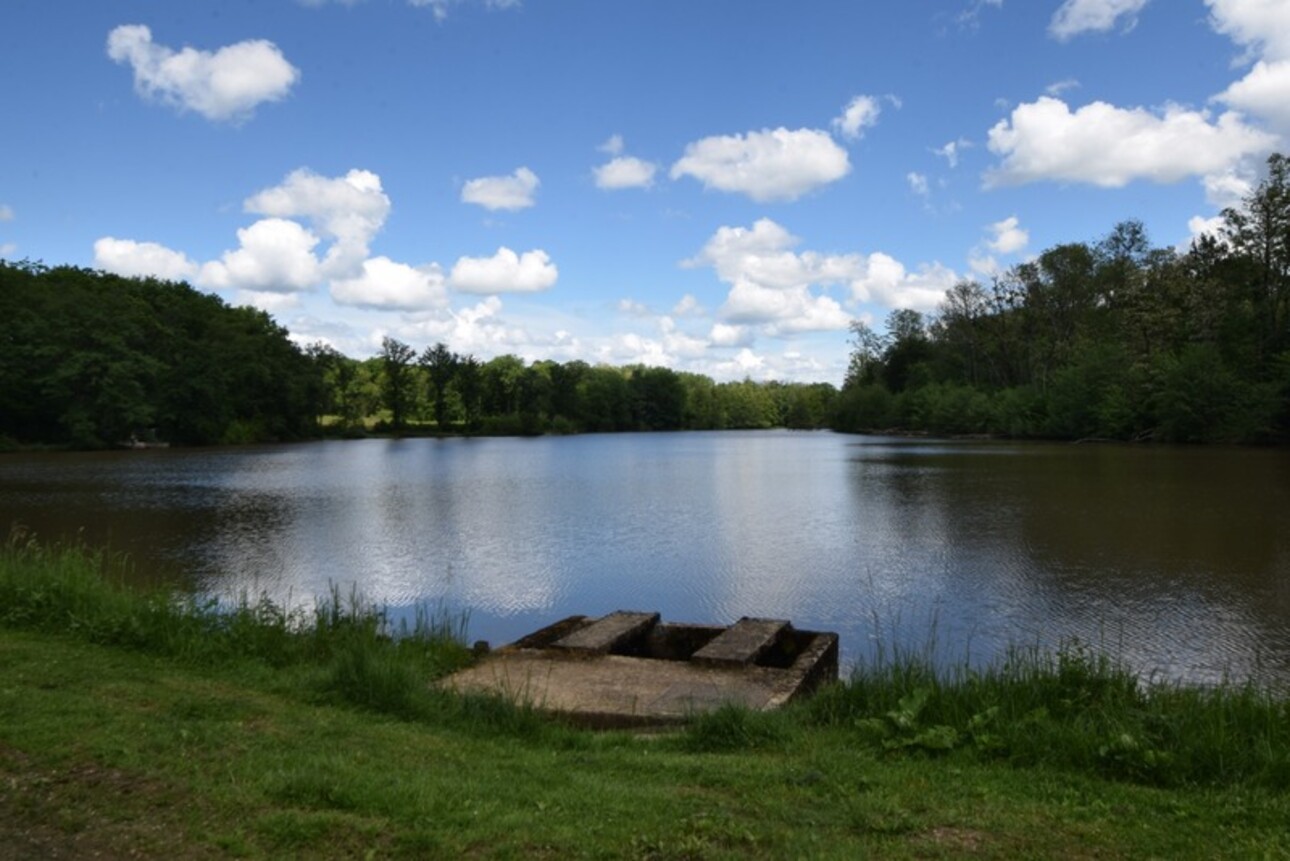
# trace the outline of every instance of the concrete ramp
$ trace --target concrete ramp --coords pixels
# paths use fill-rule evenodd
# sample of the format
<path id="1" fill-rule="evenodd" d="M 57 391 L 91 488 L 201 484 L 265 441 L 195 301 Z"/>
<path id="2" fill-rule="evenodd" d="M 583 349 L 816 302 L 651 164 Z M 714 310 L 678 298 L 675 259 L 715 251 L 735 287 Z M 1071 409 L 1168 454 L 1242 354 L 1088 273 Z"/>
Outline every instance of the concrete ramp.
<path id="1" fill-rule="evenodd" d="M 786 620 L 744 618 L 729 627 L 660 622 L 659 613 L 619 611 L 597 619 L 575 616 L 554 623 L 483 657 L 475 664 L 439 682 L 441 686 L 464 693 L 497 695 L 595 727 L 624 727 L 677 723 L 729 703 L 757 710 L 771 710 L 838 678 L 838 639 L 835 633 L 797 630 Z"/>

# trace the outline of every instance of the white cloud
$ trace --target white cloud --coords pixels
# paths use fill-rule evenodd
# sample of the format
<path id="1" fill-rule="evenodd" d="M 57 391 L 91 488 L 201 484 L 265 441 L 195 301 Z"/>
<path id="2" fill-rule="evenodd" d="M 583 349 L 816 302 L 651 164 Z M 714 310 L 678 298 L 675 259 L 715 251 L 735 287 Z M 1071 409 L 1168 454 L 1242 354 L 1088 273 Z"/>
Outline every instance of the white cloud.
<path id="1" fill-rule="evenodd" d="M 182 254 L 154 243 L 104 237 L 95 243 L 96 266 L 125 275 L 153 275 L 170 279 L 185 278 L 210 289 L 247 291 L 249 305 L 282 308 L 284 303 L 254 294 L 302 292 L 328 279 L 363 280 L 369 244 L 383 226 L 391 205 L 376 174 L 363 170 L 351 170 L 344 177 L 327 178 L 302 168 L 289 174 L 281 184 L 260 191 L 244 200 L 245 212 L 268 216 L 237 232 L 239 247 L 224 253 L 220 259 L 199 265 Z M 332 242 L 321 260 L 316 248 L 324 238 Z M 312 231 L 294 218 L 307 221 Z"/>
<path id="2" fill-rule="evenodd" d="M 617 306 L 617 310 L 621 313 L 631 316 L 638 317 L 649 317 L 653 315 L 648 306 L 636 301 L 629 298 L 619 299 Z"/>
<path id="3" fill-rule="evenodd" d="M 200 285 L 217 289 L 240 289 L 261 292 L 291 292 L 307 290 L 321 279 L 320 263 L 312 251 L 320 239 L 296 222 L 280 218 L 266 218 L 238 231 L 239 249 L 224 252 L 219 261 L 204 263 L 196 279 Z"/>
<path id="4" fill-rule="evenodd" d="M 162 280 L 177 281 L 192 279 L 198 273 L 198 266 L 182 253 L 153 242 L 139 242 L 111 237 L 103 237 L 94 242 L 94 264 L 95 268 L 126 277 L 154 277 Z"/>
<path id="5" fill-rule="evenodd" d="M 731 285 L 726 300 L 717 313 L 722 321 L 738 324 L 760 325 L 765 333 L 773 335 L 809 331 L 826 331 L 845 328 L 851 320 L 835 299 L 812 292 L 812 287 L 845 282 L 857 272 L 858 257 L 823 255 L 809 251 L 798 254 L 791 250 L 799 241 L 779 224 L 763 217 L 750 228 L 721 226 L 698 255 L 684 264 L 688 266 L 708 265 L 713 267 L 719 279 Z"/>
<path id="6" fill-rule="evenodd" d="M 989 131 L 989 149 L 1004 160 L 985 174 L 986 186 L 1014 185 L 1046 180 L 1090 183 L 1103 187 L 1121 187 L 1134 180 L 1145 179 L 1161 183 L 1222 172 L 1249 155 L 1268 150 L 1276 142 L 1274 136 L 1245 124 L 1240 115 L 1229 111 L 1212 123 L 1208 113 L 1169 105 L 1160 115 L 1142 108 L 1124 109 L 1102 102 L 1093 102 L 1072 113 L 1064 101 L 1042 96 L 1036 102 L 1017 105 L 1009 119 L 1002 120 Z"/>
<path id="7" fill-rule="evenodd" d="M 970 148 L 972 145 L 970 141 L 961 138 L 954 141 L 950 141 L 941 147 L 932 150 L 933 154 L 946 159 L 949 166 L 952 169 L 957 167 L 961 150 Z"/>
<path id="8" fill-rule="evenodd" d="M 601 189 L 612 190 L 631 188 L 647 188 L 652 186 L 657 167 L 654 163 L 628 156 L 619 156 L 607 163 L 593 169 L 596 186 Z"/>
<path id="9" fill-rule="evenodd" d="M 6 222 L 14 220 L 15 214 L 11 206 L 4 204 L 0 204 L 0 222 Z"/>
<path id="10" fill-rule="evenodd" d="M 1191 240 L 1197 239 L 1203 235 L 1208 234 L 1221 239 L 1223 235 L 1223 228 L 1226 222 L 1221 215 L 1207 218 L 1196 215 L 1189 219 L 1187 224 Z M 1185 246 L 1182 250 L 1186 250 Z"/>
<path id="11" fill-rule="evenodd" d="M 915 172 L 911 172 L 906 175 L 907 182 L 914 193 L 924 198 L 928 197 L 930 193 L 930 189 L 927 177 L 923 174 Z"/>
<path id="12" fill-rule="evenodd" d="M 14 243 L 4 243 L 0 245 L 0 257 L 8 257 L 16 252 L 18 246 Z"/>
<path id="13" fill-rule="evenodd" d="M 1002 8 L 1003 0 L 970 0 L 966 8 L 958 15 L 957 20 L 960 26 L 967 28 L 975 28 L 978 24 L 979 15 L 986 6 L 997 9 Z"/>
<path id="14" fill-rule="evenodd" d="M 334 301 L 339 304 L 371 308 L 401 310 L 414 310 L 447 307 L 448 299 L 444 275 L 439 266 L 432 264 L 422 267 L 415 267 L 393 261 L 383 255 L 363 261 L 361 274 L 353 278 L 335 279 L 331 282 L 330 293 Z"/>
<path id="15" fill-rule="evenodd" d="M 1078 88 L 1081 84 L 1077 79 L 1071 78 L 1067 78 L 1050 84 L 1045 88 L 1045 92 L 1049 95 L 1054 97 L 1059 96 L 1065 91 Z"/>
<path id="16" fill-rule="evenodd" d="M 1218 32 L 1227 36 L 1239 44 L 1245 46 L 1254 54 L 1271 61 L 1290 59 L 1290 5 L 1282 0 L 1205 0 L 1211 14 L 1210 19 L 1211 26 Z"/>
<path id="17" fill-rule="evenodd" d="M 737 135 L 708 137 L 687 145 L 684 156 L 672 166 L 670 174 L 673 179 L 689 175 L 700 181 L 708 188 L 747 195 L 756 202 L 790 201 L 841 178 L 851 170 L 847 154 L 825 131 L 809 129 L 790 130 L 781 127 Z"/>
<path id="18" fill-rule="evenodd" d="M 436 21 L 442 21 L 447 19 L 450 9 L 461 4 L 466 0 L 407 0 L 408 5 L 415 7 L 427 7 L 431 9 Z M 490 10 L 500 10 L 518 8 L 521 4 L 521 0 L 482 0 L 481 5 Z M 348 5 L 356 0 L 340 0 Z"/>
<path id="19" fill-rule="evenodd" d="M 475 204 L 490 210 L 503 210 L 514 211 L 533 206 L 535 202 L 534 195 L 540 183 L 536 174 L 526 167 L 521 166 L 511 176 L 499 176 L 471 179 L 464 184 L 460 198 L 462 202 Z"/>
<path id="20" fill-rule="evenodd" d="M 378 175 L 367 170 L 352 169 L 343 177 L 327 178 L 302 168 L 294 171 L 279 185 L 262 190 L 244 201 L 244 208 L 247 212 L 280 218 L 305 218 L 325 237 L 334 240 L 323 265 L 325 275 L 336 277 L 354 277 L 367 254 L 370 242 L 383 226 L 390 210 L 390 200 L 384 192 Z"/>
<path id="21" fill-rule="evenodd" d="M 923 311 L 933 311 L 944 299 L 945 293 L 959 278 L 954 271 L 938 263 L 924 265 L 911 272 L 899 261 L 882 252 L 874 252 L 864 259 L 862 274 L 851 282 L 852 297 L 855 302 L 876 302 L 891 309 L 905 308 Z"/>
<path id="22" fill-rule="evenodd" d="M 268 313 L 274 314 L 299 307 L 300 303 L 299 293 L 281 293 L 247 290 L 239 290 L 231 303 L 238 306 L 249 306 Z"/>
<path id="23" fill-rule="evenodd" d="M 874 302 L 893 308 L 932 310 L 943 300 L 945 291 L 958 279 L 953 271 L 935 262 L 911 272 L 888 254 L 823 254 L 812 251 L 795 252 L 798 239 L 770 219 L 759 219 L 752 228 L 722 227 L 713 235 L 698 256 L 683 263 L 687 266 L 712 265 L 719 279 L 731 285 L 727 298 L 718 312 L 719 322 L 757 327 L 762 334 L 779 335 L 810 331 L 830 331 L 847 327 L 851 318 L 832 297 L 814 292 L 814 288 L 837 284 L 847 286 L 853 303 Z"/>
<path id="24" fill-rule="evenodd" d="M 556 283 L 558 276 L 557 267 L 543 250 L 526 251 L 521 256 L 507 247 L 500 247 L 493 257 L 476 258 L 463 256 L 454 264 L 449 279 L 452 289 L 462 292 L 491 294 L 509 292 L 535 292 L 548 289 Z"/>
<path id="25" fill-rule="evenodd" d="M 1029 236 L 1027 231 L 1019 227 L 1019 219 L 1015 216 L 1011 216 L 1003 220 L 989 225 L 989 229 L 994 238 L 987 240 L 987 247 L 996 253 L 1006 255 L 1013 254 L 1021 250 L 1028 244 Z"/>
<path id="26" fill-rule="evenodd" d="M 1203 180 L 1207 201 L 1219 209 L 1237 206 L 1254 191 L 1255 182 L 1250 172 L 1239 166 L 1220 173 L 1206 176 Z"/>
<path id="27" fill-rule="evenodd" d="M 619 156 L 624 150 L 624 140 L 621 134 L 614 134 L 596 149 L 612 156 Z"/>
<path id="28" fill-rule="evenodd" d="M 866 129 L 875 126 L 881 113 L 881 105 L 877 98 L 867 95 L 857 95 L 848 104 L 841 115 L 832 121 L 832 125 L 845 138 L 856 141 L 862 137 Z"/>
<path id="29" fill-rule="evenodd" d="M 676 303 L 671 312 L 673 316 L 680 317 L 697 317 L 706 316 L 707 311 L 692 294 L 687 293 Z"/>
<path id="30" fill-rule="evenodd" d="M 275 44 L 265 40 L 244 41 L 209 52 L 187 47 L 177 51 L 153 42 L 150 29 L 143 25 L 123 25 L 111 30 L 107 42 L 107 55 L 116 62 L 132 66 L 136 91 L 144 97 L 157 99 L 180 110 L 192 110 L 213 121 L 240 121 L 249 118 L 260 104 L 284 99 L 301 74 L 286 60 Z"/>
<path id="31" fill-rule="evenodd" d="M 747 327 L 718 322 L 712 326 L 709 335 L 709 340 L 713 346 L 723 347 L 742 346 L 750 345 L 753 341 L 753 334 Z"/>
<path id="32" fill-rule="evenodd" d="M 1284 134 L 1290 134 L 1290 60 L 1267 61 L 1259 60 L 1245 77 L 1231 85 L 1215 99 L 1237 109 L 1264 119 Z"/>
<path id="33" fill-rule="evenodd" d="M 1003 268 L 992 255 L 982 255 L 978 252 L 969 253 L 968 264 L 971 270 L 982 277 L 989 278 L 999 275 L 1003 272 Z"/>
<path id="34" fill-rule="evenodd" d="M 1066 41 L 1078 35 L 1088 32 L 1103 32 L 1113 29 L 1123 19 L 1125 31 L 1134 28 L 1138 14 L 1150 0 L 1066 0 L 1051 19 L 1048 32 L 1054 38 L 1060 41 Z"/>

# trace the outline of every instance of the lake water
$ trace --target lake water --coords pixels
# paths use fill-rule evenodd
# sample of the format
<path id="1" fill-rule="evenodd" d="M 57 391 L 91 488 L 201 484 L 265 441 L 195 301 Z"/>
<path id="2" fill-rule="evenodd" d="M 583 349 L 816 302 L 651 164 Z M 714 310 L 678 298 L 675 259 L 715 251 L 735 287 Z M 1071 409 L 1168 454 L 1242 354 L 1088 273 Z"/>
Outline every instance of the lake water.
<path id="1" fill-rule="evenodd" d="M 933 649 L 942 662 L 988 662 L 1009 644 L 1056 644 L 1076 639 L 1107 648 L 1146 674 L 1200 683 L 1233 676 L 1290 685 L 1290 452 L 1270 450 L 950 442 L 773 431 L 600 435 L 524 439 L 370 440 L 211 450 L 170 450 L 0 456 L 0 524 L 21 523 L 47 538 L 76 534 L 131 554 L 143 578 L 172 580 L 218 596 L 266 592 L 282 601 L 309 603 L 335 584 L 346 592 L 352 584 L 399 616 L 422 601 L 470 613 L 470 636 L 501 644 L 563 616 L 626 609 L 658 610 L 670 621 L 730 622 L 744 615 L 789 618 L 799 627 L 838 631 L 845 663 L 874 653 L 878 645 Z"/>

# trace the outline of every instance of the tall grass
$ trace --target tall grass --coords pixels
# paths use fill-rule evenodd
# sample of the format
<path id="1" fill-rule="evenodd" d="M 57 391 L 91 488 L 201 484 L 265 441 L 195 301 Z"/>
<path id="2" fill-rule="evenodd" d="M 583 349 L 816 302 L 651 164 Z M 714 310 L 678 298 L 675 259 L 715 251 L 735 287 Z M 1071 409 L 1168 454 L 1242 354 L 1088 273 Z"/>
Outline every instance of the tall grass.
<path id="1" fill-rule="evenodd" d="M 344 596 L 336 586 L 311 608 L 288 608 L 266 596 L 241 595 L 227 603 L 165 589 L 126 586 L 130 562 L 120 555 L 73 545 L 44 545 L 17 528 L 0 549 L 0 625 L 80 638 L 94 643 L 135 649 L 198 663 L 259 662 L 276 668 L 299 667 L 314 672 L 320 690 L 365 708 L 409 717 L 429 710 L 429 682 L 469 662 L 471 656 L 465 645 L 467 617 L 439 608 L 417 607 L 412 623 L 391 624 L 386 611 L 363 598 L 356 589 Z"/>
<path id="2" fill-rule="evenodd" d="M 857 665 L 850 679 L 821 693 L 804 708 L 811 723 L 852 729 L 860 740 L 886 751 L 933 754 L 968 749 L 985 759 L 1002 759 L 1018 765 L 1043 765 L 1163 786 L 1247 784 L 1277 789 L 1290 788 L 1290 701 L 1268 689 L 1249 684 L 1231 684 L 1206 688 L 1146 681 L 1104 653 L 1074 643 L 1054 652 L 1036 648 L 1011 650 L 1004 660 L 981 670 L 965 666 L 941 672 L 927 656 L 902 652 Z"/>

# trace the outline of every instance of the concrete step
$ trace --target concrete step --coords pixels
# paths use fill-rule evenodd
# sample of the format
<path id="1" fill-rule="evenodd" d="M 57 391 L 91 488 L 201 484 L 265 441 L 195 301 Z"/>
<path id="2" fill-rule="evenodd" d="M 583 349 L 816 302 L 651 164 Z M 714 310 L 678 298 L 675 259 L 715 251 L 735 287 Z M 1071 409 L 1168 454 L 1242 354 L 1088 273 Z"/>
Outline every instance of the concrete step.
<path id="1" fill-rule="evenodd" d="M 603 617 L 555 642 L 552 648 L 590 654 L 607 654 L 621 644 L 646 632 L 660 620 L 660 613 L 618 611 Z"/>
<path id="2" fill-rule="evenodd" d="M 780 633 L 790 626 L 787 620 L 761 619 L 744 617 L 713 639 L 691 657 L 693 663 L 712 666 L 744 665 L 753 663 L 774 644 Z"/>

